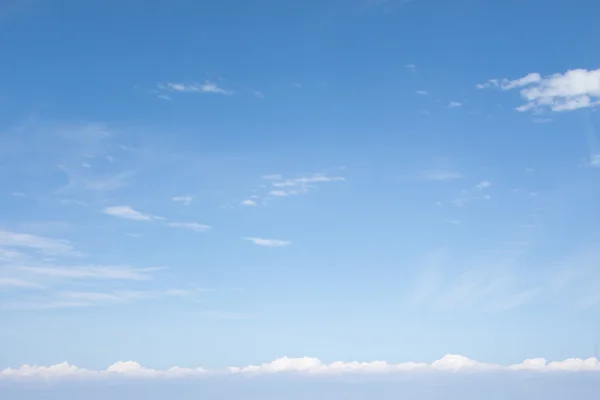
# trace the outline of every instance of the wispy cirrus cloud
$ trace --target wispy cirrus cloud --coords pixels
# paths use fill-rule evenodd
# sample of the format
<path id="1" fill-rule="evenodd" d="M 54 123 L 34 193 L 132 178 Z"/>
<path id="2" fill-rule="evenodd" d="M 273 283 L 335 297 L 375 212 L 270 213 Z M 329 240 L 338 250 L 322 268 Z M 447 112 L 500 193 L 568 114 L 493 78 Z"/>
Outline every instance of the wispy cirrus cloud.
<path id="1" fill-rule="evenodd" d="M 191 204 L 193 200 L 193 196 L 187 195 L 185 196 L 175 196 L 171 198 L 172 201 L 178 203 L 185 205 L 187 205 L 186 206 Z"/>
<path id="2" fill-rule="evenodd" d="M 103 209 L 103 213 L 112 216 L 119 218 L 139 221 L 143 221 L 160 220 L 164 219 L 164 218 L 150 214 L 145 213 L 138 211 L 127 205 L 123 205 L 119 206 L 115 206 L 107 207 Z"/>
<path id="3" fill-rule="evenodd" d="M 462 178 L 463 176 L 459 171 L 453 170 L 430 170 L 432 171 L 427 171 L 422 174 L 422 176 L 425 180 L 440 181 L 444 181 L 457 180 Z"/>
<path id="4" fill-rule="evenodd" d="M 253 237 L 245 237 L 241 239 L 243 239 L 251 242 L 255 244 L 256 245 L 266 247 L 283 247 L 291 245 L 291 242 L 286 240 L 272 239 L 268 239 Z"/>
<path id="5" fill-rule="evenodd" d="M 562 73 L 557 73 L 544 77 L 538 73 L 530 73 L 521 78 L 513 80 L 503 79 L 491 79 L 475 87 L 479 89 L 498 88 L 505 91 L 515 89 L 520 89 L 520 95 L 527 102 L 515 109 L 519 111 L 542 111 L 547 109 L 555 112 L 570 111 L 582 108 L 594 107 L 600 105 L 600 70 L 575 69 Z"/>
<path id="6" fill-rule="evenodd" d="M 160 267 L 146 268 L 135 268 L 124 266 L 66 266 L 44 265 L 38 265 L 34 266 L 16 266 L 15 270 L 31 275 L 43 276 L 47 277 L 79 280 L 84 279 L 113 280 L 129 280 L 140 281 L 153 279 L 149 272 L 159 271 L 165 269 Z"/>
<path id="7" fill-rule="evenodd" d="M 491 195 L 487 191 L 492 184 L 488 180 L 483 180 L 478 183 L 469 189 L 463 189 L 459 195 L 454 199 L 450 202 L 453 204 L 460 207 L 477 200 L 487 200 L 491 199 Z"/>
<path id="8" fill-rule="evenodd" d="M 78 291 L 74 290 L 70 291 L 48 292 L 45 297 L 40 297 L 30 300 L 3 303 L 0 308 L 4 309 L 23 310 L 51 310 L 67 308 L 103 307 L 126 304 L 147 300 L 153 300 L 170 297 L 179 298 L 188 298 L 192 299 L 200 293 L 200 290 L 180 289 L 168 289 L 166 290 L 127 290 L 105 291 Z"/>
<path id="9" fill-rule="evenodd" d="M 294 187 L 301 186 L 313 183 L 317 183 L 339 181 L 345 181 L 346 179 L 342 177 L 331 177 L 324 174 L 315 174 L 311 176 L 306 176 L 284 180 L 280 179 L 276 180 L 271 184 L 275 187 Z"/>
<path id="10" fill-rule="evenodd" d="M 21 279 L 5 277 L 0 277 L 0 290 L 3 288 L 9 288 L 32 289 L 40 289 L 44 287 L 44 286 L 38 283 L 34 282 L 26 281 Z"/>
<path id="11" fill-rule="evenodd" d="M 226 95 L 230 95 L 234 93 L 233 91 L 220 88 L 216 82 L 206 81 L 202 84 L 194 83 L 190 84 L 178 83 L 173 83 L 159 84 L 158 89 L 167 91 L 185 93 L 209 93 Z"/>
<path id="12" fill-rule="evenodd" d="M 463 106 L 461 105 L 463 104 L 457 101 L 450 101 L 448 105 L 449 108 L 455 108 Z"/>
<path id="13" fill-rule="evenodd" d="M 94 174 L 85 172 L 61 165 L 58 168 L 65 172 L 68 177 L 69 181 L 65 186 L 59 189 L 58 194 L 69 194 L 87 192 L 110 192 L 127 186 L 136 172 L 134 171 L 126 171 L 114 173 L 108 173 Z"/>
<path id="14" fill-rule="evenodd" d="M 62 239 L 57 239 L 41 236 L 24 233 L 13 232 L 9 231 L 0 231 L 0 246 L 11 248 L 24 248 L 32 250 L 36 250 L 49 255 L 79 255 L 81 254 L 75 251 L 70 241 Z"/>
<path id="15" fill-rule="evenodd" d="M 194 222 L 168 222 L 167 225 L 173 228 L 187 229 L 196 232 L 206 232 L 212 229 L 211 228 L 211 227 L 207 225 L 201 224 Z"/>
<path id="16" fill-rule="evenodd" d="M 502 312 L 521 307 L 531 301 L 542 292 L 543 285 L 537 283 L 526 287 L 514 277 L 512 272 L 502 268 L 469 268 L 458 273 L 448 273 L 448 256 L 443 250 L 432 253 L 426 260 L 423 270 L 420 274 L 414 287 L 408 292 L 407 303 L 410 307 L 424 308 L 439 311 L 445 310 L 468 309 L 489 312 Z"/>
<path id="17" fill-rule="evenodd" d="M 317 187 L 318 184 L 333 182 L 342 182 L 347 180 L 343 177 L 337 176 L 331 176 L 324 174 L 316 174 L 285 179 L 279 174 L 265 175 L 261 178 L 270 181 L 271 188 L 267 194 L 274 197 L 284 197 L 302 194 L 307 192 L 312 188 Z"/>
<path id="18" fill-rule="evenodd" d="M 269 174 L 267 175 L 263 175 L 261 178 L 264 180 L 280 180 L 282 179 L 282 175 L 280 174 Z"/>

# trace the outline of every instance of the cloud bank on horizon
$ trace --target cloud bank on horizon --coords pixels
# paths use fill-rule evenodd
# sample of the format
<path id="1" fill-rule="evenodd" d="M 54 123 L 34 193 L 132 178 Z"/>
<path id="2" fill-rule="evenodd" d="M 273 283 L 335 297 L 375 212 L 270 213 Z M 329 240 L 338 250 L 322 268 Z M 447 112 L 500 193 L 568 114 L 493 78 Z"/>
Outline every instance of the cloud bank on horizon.
<path id="1" fill-rule="evenodd" d="M 430 371 L 443 372 L 490 372 L 513 371 L 560 372 L 600 372 L 600 360 L 592 357 L 586 359 L 574 358 L 549 362 L 542 358 L 527 359 L 520 363 L 506 366 L 479 362 L 460 355 L 449 354 L 431 363 L 415 362 L 408 362 L 393 364 L 383 361 L 361 362 L 346 362 L 340 361 L 325 363 L 318 359 L 309 357 L 295 358 L 284 357 L 265 364 L 240 367 L 230 367 L 225 370 L 209 370 L 201 367 L 195 368 L 172 367 L 164 370 L 147 368 L 134 361 L 118 362 L 111 365 L 104 370 L 91 370 L 64 363 L 48 366 L 24 365 L 20 367 L 0 370 L 0 378 L 9 379 L 29 378 L 34 379 L 83 378 L 113 378 L 118 377 L 141 378 L 187 378 L 217 374 L 262 374 L 285 373 L 320 374 L 378 374 L 424 372 Z"/>

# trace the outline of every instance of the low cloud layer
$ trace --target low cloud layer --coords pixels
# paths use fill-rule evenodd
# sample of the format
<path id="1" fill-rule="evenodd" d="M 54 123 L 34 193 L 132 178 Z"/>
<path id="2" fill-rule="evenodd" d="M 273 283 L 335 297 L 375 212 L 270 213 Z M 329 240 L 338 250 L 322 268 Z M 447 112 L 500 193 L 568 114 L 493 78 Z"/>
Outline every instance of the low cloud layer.
<path id="1" fill-rule="evenodd" d="M 459 355 L 449 354 L 431 363 L 415 362 L 407 362 L 396 364 L 383 361 L 360 362 L 356 361 L 350 362 L 340 361 L 326 363 L 316 358 L 305 357 L 301 358 L 292 358 L 284 357 L 265 364 L 240 367 L 233 367 L 223 370 L 208 370 L 200 367 L 196 368 L 173 367 L 163 370 L 147 368 L 134 361 L 118 362 L 103 370 L 91 370 L 64 363 L 48 366 L 24 365 L 18 368 L 7 368 L 0 371 L 0 379 L 24 379 L 97 378 L 126 377 L 131 378 L 187 378 L 211 375 L 296 373 L 313 375 L 334 374 L 394 374 L 426 372 L 439 372 L 446 373 L 469 372 L 474 373 L 507 372 L 518 373 L 523 371 L 544 372 L 600 372 L 600 361 L 594 357 L 586 359 L 576 358 L 550 362 L 542 358 L 528 359 L 520 363 L 506 366 L 484 363 Z"/>

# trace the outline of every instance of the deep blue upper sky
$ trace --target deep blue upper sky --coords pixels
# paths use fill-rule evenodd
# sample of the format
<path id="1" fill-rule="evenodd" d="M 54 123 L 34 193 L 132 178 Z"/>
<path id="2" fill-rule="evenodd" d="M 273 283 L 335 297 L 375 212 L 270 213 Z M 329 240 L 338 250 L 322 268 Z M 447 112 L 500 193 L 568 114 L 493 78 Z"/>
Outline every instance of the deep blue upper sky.
<path id="1" fill-rule="evenodd" d="M 266 363 L 278 357 L 316 356 L 327 362 L 342 360 L 432 361 L 453 352 L 486 362 L 512 364 L 536 356 L 554 360 L 593 356 L 599 325 L 600 252 L 598 222 L 600 211 L 600 58 L 598 51 L 600 3 L 596 1 L 388 0 L 229 0 L 200 2 L 188 0 L 8 0 L 0 5 L 0 369 L 28 364 L 53 365 L 65 361 L 98 370 L 118 361 L 134 360 L 152 368 L 204 366 L 208 368 Z"/>

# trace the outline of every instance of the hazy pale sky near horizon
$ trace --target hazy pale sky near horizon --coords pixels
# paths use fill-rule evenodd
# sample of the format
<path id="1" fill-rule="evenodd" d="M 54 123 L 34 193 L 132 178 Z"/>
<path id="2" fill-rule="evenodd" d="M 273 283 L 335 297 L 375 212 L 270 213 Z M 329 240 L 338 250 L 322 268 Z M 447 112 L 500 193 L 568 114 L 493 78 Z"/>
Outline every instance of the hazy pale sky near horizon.
<path id="1" fill-rule="evenodd" d="M 443 0 L 168 1 L 10 0 L 0 2 L 0 301 L 0 392 L 21 388 L 13 377 L 113 376 L 117 372 L 169 375 L 168 367 L 197 368 L 192 374 L 260 364 L 263 371 L 344 371 L 356 369 L 352 361 L 386 363 L 361 365 L 361 371 L 463 370 L 493 365 L 494 386 L 505 369 L 575 370 L 600 370 L 593 356 L 600 336 L 600 113 L 599 2 Z M 567 382 L 589 378 L 575 374 L 560 378 Z M 71 390 L 63 380 L 53 390 Z M 20 366 L 56 366 L 46 370 Z"/>

